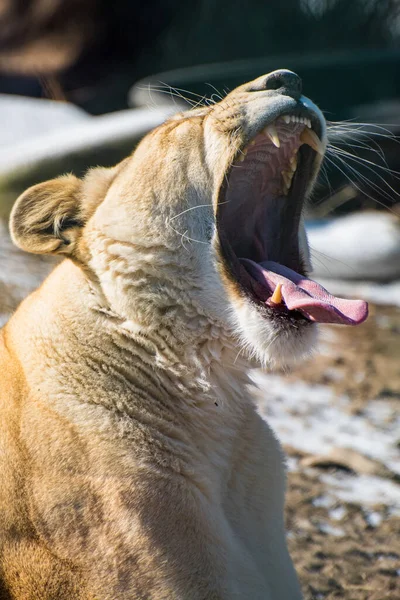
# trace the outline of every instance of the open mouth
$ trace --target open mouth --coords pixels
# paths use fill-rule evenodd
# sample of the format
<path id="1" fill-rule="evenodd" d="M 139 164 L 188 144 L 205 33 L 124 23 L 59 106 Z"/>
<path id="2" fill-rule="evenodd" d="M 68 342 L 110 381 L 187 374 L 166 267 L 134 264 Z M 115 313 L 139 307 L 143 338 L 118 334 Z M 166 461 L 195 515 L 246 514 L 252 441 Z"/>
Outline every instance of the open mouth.
<path id="1" fill-rule="evenodd" d="M 231 277 L 248 299 L 259 306 L 260 311 L 269 319 L 274 318 L 355 325 L 365 320 L 368 313 L 367 304 L 363 301 L 342 299 L 332 295 L 319 284 L 306 277 L 304 260 L 299 246 L 299 227 L 304 201 L 317 168 L 316 163 L 317 154 L 324 154 L 324 146 L 320 139 L 321 124 L 314 114 L 305 110 L 301 114 L 282 114 L 260 132 L 238 153 L 220 191 L 217 213 L 217 225 L 221 251 Z"/>

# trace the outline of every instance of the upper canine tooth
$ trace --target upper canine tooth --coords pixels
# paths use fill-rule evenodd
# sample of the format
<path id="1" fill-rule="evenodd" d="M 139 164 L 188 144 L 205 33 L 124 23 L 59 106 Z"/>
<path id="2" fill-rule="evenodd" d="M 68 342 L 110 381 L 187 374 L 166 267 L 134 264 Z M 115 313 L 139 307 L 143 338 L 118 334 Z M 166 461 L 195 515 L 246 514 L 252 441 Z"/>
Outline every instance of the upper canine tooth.
<path id="1" fill-rule="evenodd" d="M 306 123 L 308 128 L 311 128 L 311 123 L 310 119 L 306 119 Z"/>
<path id="2" fill-rule="evenodd" d="M 300 136 L 300 141 L 304 144 L 308 145 L 321 155 L 323 155 L 325 150 L 324 145 L 316 133 L 312 129 L 304 128 Z"/>
<path id="3" fill-rule="evenodd" d="M 289 115 L 285 115 L 284 114 L 283 119 L 286 124 L 289 124 L 291 119 L 290 120 L 290 116 Z"/>
<path id="4" fill-rule="evenodd" d="M 271 124 L 267 126 L 264 130 L 264 133 L 269 136 L 273 143 L 277 148 L 280 148 L 280 140 L 275 126 L 272 122 Z"/>

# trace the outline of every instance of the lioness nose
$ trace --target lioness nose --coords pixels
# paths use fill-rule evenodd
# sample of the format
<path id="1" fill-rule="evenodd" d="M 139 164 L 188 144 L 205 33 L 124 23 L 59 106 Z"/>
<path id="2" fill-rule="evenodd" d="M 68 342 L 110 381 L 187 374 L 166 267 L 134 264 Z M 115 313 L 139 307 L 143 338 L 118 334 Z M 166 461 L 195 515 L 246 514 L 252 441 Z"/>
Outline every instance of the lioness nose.
<path id="1" fill-rule="evenodd" d="M 264 85 L 266 90 L 279 90 L 282 94 L 290 96 L 297 99 L 301 96 L 302 90 L 302 80 L 297 74 L 289 70 L 283 69 L 269 73 L 265 78 Z"/>

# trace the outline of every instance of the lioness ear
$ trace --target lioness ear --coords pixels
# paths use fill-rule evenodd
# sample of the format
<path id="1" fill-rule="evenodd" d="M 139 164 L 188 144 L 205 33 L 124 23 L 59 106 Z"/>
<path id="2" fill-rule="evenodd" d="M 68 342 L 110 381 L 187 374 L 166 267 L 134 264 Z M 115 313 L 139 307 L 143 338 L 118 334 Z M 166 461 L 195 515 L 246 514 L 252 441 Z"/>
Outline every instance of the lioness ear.
<path id="1" fill-rule="evenodd" d="M 10 229 L 13 240 L 17 246 L 26 251 L 34 253 L 57 253 L 72 254 L 76 241 L 79 237 L 83 222 L 81 216 L 81 195 L 83 182 L 72 175 L 67 175 L 31 187 L 20 196 L 13 207 L 10 218 Z"/>

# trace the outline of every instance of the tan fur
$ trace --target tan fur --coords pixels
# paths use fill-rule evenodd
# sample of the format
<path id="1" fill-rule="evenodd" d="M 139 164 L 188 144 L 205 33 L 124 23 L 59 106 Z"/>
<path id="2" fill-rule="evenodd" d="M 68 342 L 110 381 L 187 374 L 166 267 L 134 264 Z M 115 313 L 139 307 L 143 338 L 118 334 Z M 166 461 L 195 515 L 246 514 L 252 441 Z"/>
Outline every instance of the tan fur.
<path id="1" fill-rule="evenodd" d="M 255 310 L 241 295 L 221 262 L 215 230 L 218 190 L 238 148 L 263 125 L 275 92 L 253 92 L 247 83 L 218 104 L 176 117 L 148 135 L 131 157 L 112 170 L 93 170 L 82 182 L 71 175 L 33 187 L 18 199 L 10 219 L 14 241 L 25 250 L 68 255 L 37 291 L 25 300 L 0 335 L 0 598 L 18 600 L 235 600 L 297 600 L 302 597 L 286 546 L 283 519 L 285 476 L 280 447 L 269 427 L 257 416 L 248 391 L 249 356 L 240 350 L 244 342 L 263 363 L 286 365 L 309 351 L 312 328 L 278 337 L 271 324 L 259 321 Z M 260 329 L 248 335 L 252 318 Z"/>

